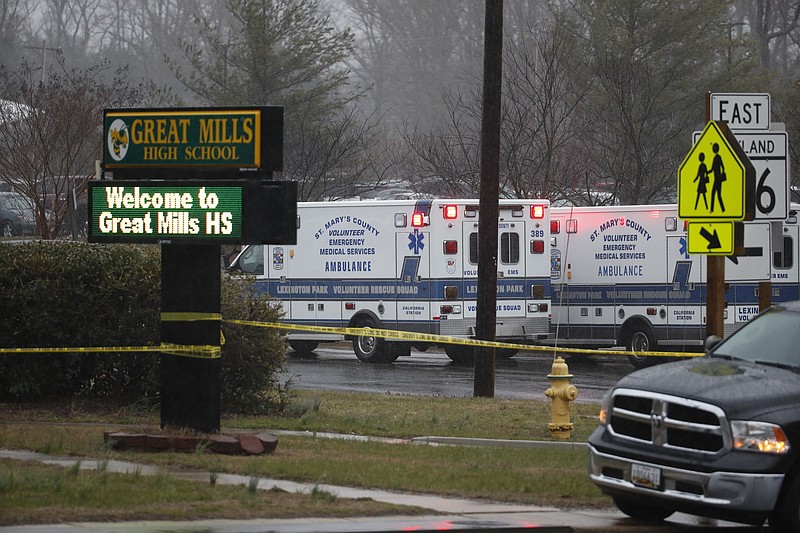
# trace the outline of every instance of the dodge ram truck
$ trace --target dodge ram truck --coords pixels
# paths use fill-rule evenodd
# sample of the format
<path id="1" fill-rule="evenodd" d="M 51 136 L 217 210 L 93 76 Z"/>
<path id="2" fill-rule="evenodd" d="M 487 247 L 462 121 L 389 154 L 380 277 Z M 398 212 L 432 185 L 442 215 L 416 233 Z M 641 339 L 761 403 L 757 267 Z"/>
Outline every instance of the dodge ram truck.
<path id="1" fill-rule="evenodd" d="M 800 331 L 800 301 L 773 306 L 722 341 L 714 337 L 708 338 L 705 355 L 638 370 L 621 379 L 605 396 L 600 411 L 600 423 L 589 439 L 588 467 L 590 479 L 613 500 L 617 507 L 629 517 L 649 521 L 663 521 L 675 511 L 757 525 L 768 524 L 771 531 L 800 532 Z"/>

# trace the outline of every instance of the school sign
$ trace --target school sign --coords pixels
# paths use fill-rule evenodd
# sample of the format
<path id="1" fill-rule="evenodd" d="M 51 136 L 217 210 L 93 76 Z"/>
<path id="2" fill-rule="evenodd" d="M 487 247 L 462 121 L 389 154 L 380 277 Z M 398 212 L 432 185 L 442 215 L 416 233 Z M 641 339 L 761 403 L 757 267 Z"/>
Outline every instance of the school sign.
<path id="1" fill-rule="evenodd" d="M 740 231 L 738 240 L 733 222 L 754 219 L 754 167 L 725 122 L 712 120 L 708 123 L 678 169 L 678 215 L 681 220 L 690 220 L 687 230 L 690 253 L 713 255 L 733 255 L 737 244 L 743 237 Z"/>
<path id="2" fill-rule="evenodd" d="M 270 107 L 249 108 L 203 108 L 172 110 L 156 109 L 146 110 L 106 110 L 104 114 L 104 167 L 110 171 L 133 168 L 165 168 L 258 169 L 268 171 L 282 171 L 283 114 L 281 109 Z"/>

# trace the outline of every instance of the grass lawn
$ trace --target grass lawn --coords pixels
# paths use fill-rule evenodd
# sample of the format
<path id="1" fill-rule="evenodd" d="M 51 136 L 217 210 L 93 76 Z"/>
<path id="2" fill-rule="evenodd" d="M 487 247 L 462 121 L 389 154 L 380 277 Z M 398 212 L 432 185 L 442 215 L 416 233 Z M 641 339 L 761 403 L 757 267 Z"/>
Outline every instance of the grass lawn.
<path id="1" fill-rule="evenodd" d="M 584 449 L 431 446 L 318 438 L 312 432 L 329 432 L 403 438 L 432 435 L 500 439 L 551 440 L 546 427 L 550 417 L 548 402 L 483 398 L 457 398 L 296 390 L 289 411 L 279 416 L 222 416 L 223 433 L 279 429 L 309 431 L 312 436 L 281 436 L 275 454 L 263 456 L 226 456 L 200 450 L 194 454 L 111 450 L 103 442 L 102 433 L 123 424 L 153 432 L 158 431 L 159 411 L 85 401 L 54 405 L 26 405 L 0 404 L 0 448 L 30 450 L 58 455 L 115 459 L 174 468 L 179 467 L 305 482 L 397 490 L 571 508 L 578 507 L 611 507 L 611 502 L 587 479 Z M 348 516 L 374 514 L 408 514 L 416 511 L 367 501 L 373 513 L 364 512 L 365 502 L 338 500 L 331 494 L 281 494 L 285 502 L 272 506 L 275 495 L 242 487 L 226 487 L 194 482 L 203 489 L 180 489 L 181 482 L 160 474 L 154 477 L 81 471 L 71 474 L 63 468 L 4 461 L 0 465 L 0 525 L 10 523 L 6 517 L 22 517 L 13 524 L 95 519 L 99 509 L 114 519 L 145 519 L 154 515 L 176 519 L 204 517 L 223 518 L 321 516 Z M 571 442 L 584 442 L 596 425 L 597 405 L 575 404 L 572 418 L 575 425 Z M 125 487 L 116 500 L 104 501 L 117 490 L 93 491 L 80 487 L 84 477 L 102 476 L 102 482 Z M 153 494 L 154 500 L 136 504 L 124 495 L 132 492 Z M 69 496 L 82 494 L 84 500 L 64 500 Z"/>

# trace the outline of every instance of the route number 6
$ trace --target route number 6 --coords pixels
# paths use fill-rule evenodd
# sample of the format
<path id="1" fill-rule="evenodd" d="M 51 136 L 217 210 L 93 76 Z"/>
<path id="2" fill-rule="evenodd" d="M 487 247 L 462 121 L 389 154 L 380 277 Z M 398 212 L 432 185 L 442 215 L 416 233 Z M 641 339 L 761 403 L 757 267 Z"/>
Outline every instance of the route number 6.
<path id="1" fill-rule="evenodd" d="M 758 210 L 764 214 L 768 214 L 774 209 L 776 201 L 776 195 L 773 189 L 766 184 L 766 179 L 770 172 L 770 168 L 766 168 L 760 176 L 756 189 L 756 201 Z"/>

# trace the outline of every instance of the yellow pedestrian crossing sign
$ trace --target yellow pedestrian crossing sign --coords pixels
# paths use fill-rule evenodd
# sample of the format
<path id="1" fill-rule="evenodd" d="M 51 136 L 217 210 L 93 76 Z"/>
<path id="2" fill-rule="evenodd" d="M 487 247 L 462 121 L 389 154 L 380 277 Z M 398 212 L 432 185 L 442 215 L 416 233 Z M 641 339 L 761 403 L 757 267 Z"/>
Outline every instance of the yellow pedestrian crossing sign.
<path id="1" fill-rule="evenodd" d="M 755 170 L 743 150 L 725 122 L 709 121 L 698 139 L 685 158 L 678 171 L 678 216 L 682 219 L 713 220 L 752 220 L 754 212 L 753 198 Z"/>
<path id="2" fill-rule="evenodd" d="M 696 222 L 691 220 L 687 225 L 687 233 L 688 243 L 687 250 L 689 254 L 716 255 L 734 255 L 734 221 Z"/>

